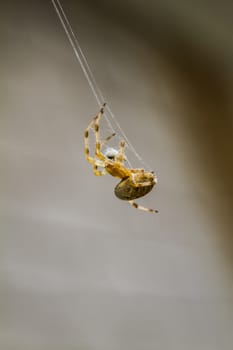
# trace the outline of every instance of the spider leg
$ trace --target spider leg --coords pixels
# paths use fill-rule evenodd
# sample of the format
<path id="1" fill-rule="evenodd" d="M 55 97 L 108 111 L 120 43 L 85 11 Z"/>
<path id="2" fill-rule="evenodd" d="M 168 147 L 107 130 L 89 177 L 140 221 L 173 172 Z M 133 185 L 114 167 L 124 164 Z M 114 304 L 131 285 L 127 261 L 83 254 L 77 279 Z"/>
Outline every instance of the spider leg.
<path id="1" fill-rule="evenodd" d="M 103 140 L 101 141 L 100 145 L 100 149 L 113 137 L 117 134 L 115 133 L 113 133 L 107 137 Z"/>
<path id="2" fill-rule="evenodd" d="M 95 176 L 102 176 L 107 174 L 107 171 L 105 169 L 101 170 L 98 170 L 98 167 L 95 163 L 93 166 L 93 171 Z"/>
<path id="3" fill-rule="evenodd" d="M 116 161 L 120 162 L 121 164 L 125 159 L 126 161 L 125 150 L 125 141 L 122 140 L 120 143 L 119 153 L 117 157 L 116 156 Z"/>
<path id="4" fill-rule="evenodd" d="M 95 164 L 95 158 L 92 157 L 88 154 L 90 153 L 89 146 L 89 130 L 94 126 L 95 137 L 96 145 L 96 149 L 95 153 L 97 157 L 103 161 L 105 160 L 105 158 L 100 151 L 101 143 L 100 145 L 99 136 L 99 121 L 101 117 L 104 112 L 104 109 L 105 103 L 102 108 L 100 110 L 97 116 L 93 119 L 85 130 L 84 134 L 85 152 L 85 156 L 87 161 L 92 164 Z"/>
<path id="5" fill-rule="evenodd" d="M 89 130 L 91 129 L 94 122 L 94 120 L 92 120 L 92 121 L 85 130 L 84 135 L 85 152 L 85 156 L 87 161 L 92 164 L 94 164 L 95 160 L 95 159 L 88 154 L 90 153 L 89 146 Z"/>
<path id="6" fill-rule="evenodd" d="M 101 170 L 98 169 L 98 165 L 94 164 L 93 167 L 93 171 L 95 176 L 102 176 L 107 174 L 107 171 L 105 169 Z M 115 136 L 115 133 L 113 133 L 107 137 L 103 140 L 101 141 L 100 148 L 101 149 L 103 145 L 107 142 L 113 137 Z"/>
<path id="7" fill-rule="evenodd" d="M 128 203 L 133 207 L 140 210 L 153 213 L 158 213 L 158 210 L 147 208 L 140 205 L 139 205 L 132 200 L 128 201 Z"/>
<path id="8" fill-rule="evenodd" d="M 101 176 L 106 174 L 107 173 L 105 169 L 101 170 L 97 168 L 100 167 L 105 168 L 105 158 L 102 154 L 100 150 L 102 146 L 114 136 L 115 136 L 115 133 L 111 135 L 106 138 L 101 142 L 100 143 L 99 136 L 99 121 L 101 117 L 104 112 L 104 108 L 105 104 L 104 104 L 97 116 L 93 119 L 85 130 L 84 135 L 85 151 L 85 155 L 86 159 L 89 163 L 93 165 L 93 171 L 95 176 Z M 95 144 L 96 142 L 95 149 L 95 157 L 92 157 L 88 154 L 90 153 L 89 146 L 89 130 L 93 128 L 94 126 L 95 140 Z"/>
<path id="9" fill-rule="evenodd" d="M 104 156 L 101 152 L 101 144 L 99 134 L 99 123 L 101 118 L 104 113 L 104 111 L 105 103 L 104 103 L 98 114 L 94 119 L 94 130 L 95 134 L 96 148 L 95 153 L 98 158 L 104 161 L 105 161 L 105 157 Z"/>
<path id="10" fill-rule="evenodd" d="M 105 169 L 101 170 L 98 169 L 98 167 L 102 167 L 105 168 L 105 166 L 103 162 L 95 158 L 90 157 L 88 156 L 87 160 L 89 160 L 87 161 L 93 165 L 93 171 L 95 176 L 101 176 L 106 174 L 107 173 Z"/>

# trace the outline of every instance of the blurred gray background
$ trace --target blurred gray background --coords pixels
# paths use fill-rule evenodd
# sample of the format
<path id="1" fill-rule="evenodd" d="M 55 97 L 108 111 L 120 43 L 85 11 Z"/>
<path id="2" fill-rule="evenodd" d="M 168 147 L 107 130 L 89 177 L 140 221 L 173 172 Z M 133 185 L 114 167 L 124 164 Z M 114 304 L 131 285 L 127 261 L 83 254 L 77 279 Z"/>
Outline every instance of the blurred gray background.
<path id="1" fill-rule="evenodd" d="M 55 13 L 50 1 L 9 0 L 1 3 L 0 40 L 1 47 L 0 66 L 0 155 L 1 159 L 0 204 L 0 350 L 71 350 L 75 349 L 96 350 L 174 350 L 231 350 L 233 346 L 233 282 L 232 227 L 233 175 L 232 158 L 233 142 L 232 127 L 232 58 L 233 52 L 232 29 L 232 6 L 231 2 L 193 1 L 115 1 L 64 1 L 64 7 L 83 48 L 98 83 L 124 131 L 143 158 L 159 175 L 158 187 L 140 203 L 160 210 L 157 216 L 135 210 L 112 194 L 117 180 L 109 176 L 96 178 L 84 158 L 83 147 L 83 132 L 89 121 L 98 112 L 98 107 Z"/>

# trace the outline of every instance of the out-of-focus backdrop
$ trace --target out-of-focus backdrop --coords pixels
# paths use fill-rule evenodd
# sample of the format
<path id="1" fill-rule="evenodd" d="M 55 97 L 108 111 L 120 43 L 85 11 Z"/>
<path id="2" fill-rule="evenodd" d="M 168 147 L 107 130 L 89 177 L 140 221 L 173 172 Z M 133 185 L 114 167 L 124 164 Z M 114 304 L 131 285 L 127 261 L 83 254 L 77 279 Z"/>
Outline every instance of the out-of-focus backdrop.
<path id="1" fill-rule="evenodd" d="M 232 165 L 233 136 L 232 107 L 232 6 L 228 1 L 214 3 L 210 1 L 134 1 L 130 0 L 64 1 L 64 7 L 106 99 L 126 134 L 146 162 L 158 173 L 159 181 L 158 187 L 140 203 L 160 210 L 157 216 L 135 210 L 115 197 L 112 191 L 117 181 L 109 176 L 96 178 L 83 156 L 83 130 L 99 109 L 55 13 L 50 1 L 2 1 L 0 16 L 1 73 L 0 136 L 1 173 L 0 178 L 0 349 L 5 350 L 119 350 L 171 350 L 231 350 L 233 345 L 233 263 L 232 246 L 233 210 Z"/>

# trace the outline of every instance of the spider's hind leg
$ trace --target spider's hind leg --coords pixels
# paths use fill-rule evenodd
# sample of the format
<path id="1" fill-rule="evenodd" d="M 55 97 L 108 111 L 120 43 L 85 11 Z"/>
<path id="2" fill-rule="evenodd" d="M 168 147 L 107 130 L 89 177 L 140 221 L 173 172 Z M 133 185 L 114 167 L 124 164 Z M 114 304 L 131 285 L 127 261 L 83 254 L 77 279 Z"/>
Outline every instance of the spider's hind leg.
<path id="1" fill-rule="evenodd" d="M 140 205 L 139 205 L 132 200 L 128 201 L 128 203 L 133 207 L 137 209 L 153 213 L 158 213 L 158 210 L 147 208 Z"/>

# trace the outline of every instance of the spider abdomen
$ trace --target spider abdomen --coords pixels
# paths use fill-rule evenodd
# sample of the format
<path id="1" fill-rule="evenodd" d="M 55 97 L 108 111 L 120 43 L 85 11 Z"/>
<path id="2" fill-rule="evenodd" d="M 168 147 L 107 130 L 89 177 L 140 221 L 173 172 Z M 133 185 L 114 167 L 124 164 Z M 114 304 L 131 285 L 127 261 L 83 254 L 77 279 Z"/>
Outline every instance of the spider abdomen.
<path id="1" fill-rule="evenodd" d="M 114 190 L 115 195 L 120 199 L 125 200 L 133 200 L 144 196 L 151 191 L 154 186 L 155 182 L 154 181 L 147 185 L 139 186 L 133 182 L 131 178 L 125 178 L 120 181 L 116 186 Z"/>

